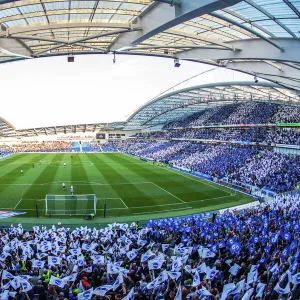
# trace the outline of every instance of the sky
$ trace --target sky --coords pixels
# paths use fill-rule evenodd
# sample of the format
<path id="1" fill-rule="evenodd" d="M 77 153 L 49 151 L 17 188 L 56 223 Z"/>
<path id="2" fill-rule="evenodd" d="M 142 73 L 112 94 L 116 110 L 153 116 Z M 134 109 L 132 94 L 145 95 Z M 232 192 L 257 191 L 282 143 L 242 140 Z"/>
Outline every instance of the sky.
<path id="1" fill-rule="evenodd" d="M 18 129 L 58 125 L 110 122 L 125 120 L 132 112 L 149 100 L 173 86 L 188 78 L 213 68 L 212 66 L 184 61 L 181 61 L 181 68 L 174 68 L 174 62 L 170 59 L 136 56 L 117 55 L 115 65 L 112 61 L 112 55 L 84 55 L 75 57 L 75 63 L 67 63 L 66 56 L 36 59 L 4 64 L 0 64 L 0 73 L 1 105 L 0 116 L 8 121 Z M 253 80 L 253 78 L 243 74 L 219 68 L 218 69 L 199 76 L 180 86 L 182 88 L 193 85 L 214 82 L 241 80 Z"/>

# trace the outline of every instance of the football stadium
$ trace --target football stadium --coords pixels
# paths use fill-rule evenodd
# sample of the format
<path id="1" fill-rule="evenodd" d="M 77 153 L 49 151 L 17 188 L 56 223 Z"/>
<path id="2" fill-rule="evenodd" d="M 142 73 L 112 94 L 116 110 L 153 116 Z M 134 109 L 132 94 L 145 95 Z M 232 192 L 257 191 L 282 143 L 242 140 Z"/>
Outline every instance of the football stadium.
<path id="1" fill-rule="evenodd" d="M 300 300 L 300 0 L 98 0 L 0 0 L 0 227 L 0 300 L 198 300 Z M 93 80 L 93 68 L 102 76 Z M 36 96 L 38 101 L 36 106 L 29 98 Z"/>

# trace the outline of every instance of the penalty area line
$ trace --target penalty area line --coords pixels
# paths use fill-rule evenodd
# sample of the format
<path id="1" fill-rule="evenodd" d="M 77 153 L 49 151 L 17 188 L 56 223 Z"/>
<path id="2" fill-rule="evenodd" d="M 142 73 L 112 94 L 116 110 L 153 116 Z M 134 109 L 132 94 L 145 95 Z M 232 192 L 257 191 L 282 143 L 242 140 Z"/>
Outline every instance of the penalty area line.
<path id="1" fill-rule="evenodd" d="M 155 183 L 153 182 L 151 183 L 165 192 L 169 194 L 183 203 L 187 203 L 170 192 L 166 190 Z"/>
<path id="2" fill-rule="evenodd" d="M 22 200 L 22 197 L 18 202 L 14 208 L 15 210 L 16 208 Z"/>
<path id="3" fill-rule="evenodd" d="M 148 214 L 160 212 L 164 212 L 175 211 L 181 210 L 179 211 L 190 209 L 193 207 L 187 207 L 185 208 L 176 209 L 162 210 L 148 212 L 134 213 L 133 214 L 135 215 Z"/>

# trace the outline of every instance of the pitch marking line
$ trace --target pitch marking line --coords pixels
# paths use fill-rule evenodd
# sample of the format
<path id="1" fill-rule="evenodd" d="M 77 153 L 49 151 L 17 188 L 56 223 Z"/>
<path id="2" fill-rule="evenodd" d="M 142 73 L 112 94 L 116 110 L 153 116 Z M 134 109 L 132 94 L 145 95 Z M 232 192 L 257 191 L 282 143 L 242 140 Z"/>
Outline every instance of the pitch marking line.
<path id="1" fill-rule="evenodd" d="M 22 197 L 18 202 L 14 208 L 15 210 L 16 208 L 22 200 Z"/>
<path id="2" fill-rule="evenodd" d="M 179 171 L 176 171 L 170 168 L 166 167 L 156 166 L 160 168 L 168 171 L 182 176 L 188 178 L 197 182 L 200 182 L 209 186 L 220 190 L 226 193 L 231 194 L 231 193 L 217 186 L 217 183 L 216 185 L 212 185 L 207 182 L 204 180 L 192 175 L 188 176 L 183 173 Z M 136 157 L 128 154 L 126 153 L 122 153 L 129 157 L 134 158 L 134 159 L 138 160 L 140 159 Z"/>
<path id="3" fill-rule="evenodd" d="M 107 199 L 117 199 L 121 201 L 126 208 L 127 210 L 128 208 L 128 207 L 125 203 L 121 197 L 116 197 L 114 198 L 97 198 L 97 200 L 101 200 L 104 199 L 102 200 Z M 118 208 L 121 209 L 126 209 L 124 208 Z"/>
<path id="4" fill-rule="evenodd" d="M 161 210 L 157 211 L 145 212 L 147 213 L 143 212 L 145 213 L 133 213 L 134 215 L 149 214 L 159 212 L 164 212 L 175 211 L 182 210 L 180 211 L 190 209 L 193 207 L 187 207 L 183 209 L 182 208 L 178 209 Z"/>
<path id="5" fill-rule="evenodd" d="M 176 196 L 170 192 L 169 192 L 155 183 L 153 182 L 151 183 L 165 192 L 169 194 L 183 203 L 187 203 L 186 202 Z"/>

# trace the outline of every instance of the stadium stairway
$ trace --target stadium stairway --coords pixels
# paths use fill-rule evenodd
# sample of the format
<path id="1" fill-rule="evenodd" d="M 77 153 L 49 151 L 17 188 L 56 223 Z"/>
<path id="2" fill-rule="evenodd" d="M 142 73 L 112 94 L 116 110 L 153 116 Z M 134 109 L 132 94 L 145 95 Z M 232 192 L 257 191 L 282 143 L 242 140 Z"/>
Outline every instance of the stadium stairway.
<path id="1" fill-rule="evenodd" d="M 70 151 L 73 152 L 80 152 L 80 146 L 79 142 L 72 142 L 72 145 Z"/>

